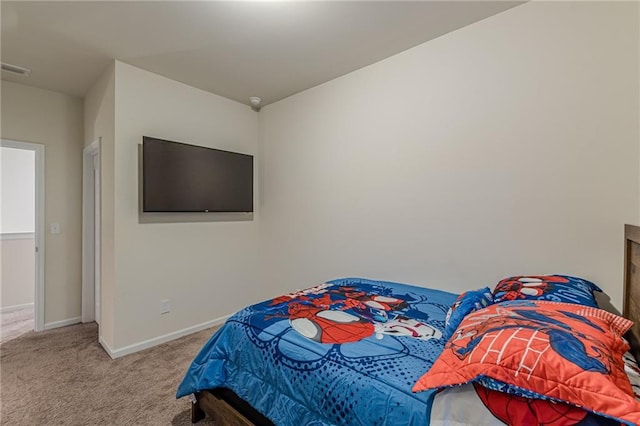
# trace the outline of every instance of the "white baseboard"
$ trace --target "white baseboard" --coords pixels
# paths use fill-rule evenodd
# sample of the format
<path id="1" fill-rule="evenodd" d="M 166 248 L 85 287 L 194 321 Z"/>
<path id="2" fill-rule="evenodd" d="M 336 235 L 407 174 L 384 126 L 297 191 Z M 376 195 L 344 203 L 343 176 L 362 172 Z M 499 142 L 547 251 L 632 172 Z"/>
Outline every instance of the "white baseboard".
<path id="1" fill-rule="evenodd" d="M 164 343 L 168 342 L 187 335 L 195 333 L 202 330 L 222 324 L 232 315 L 227 315 L 193 326 L 170 333 L 117 349 L 112 349 L 100 336 L 99 342 L 111 358 L 115 359 L 130 354 Z"/>
<path id="2" fill-rule="evenodd" d="M 44 330 L 48 330 L 61 327 L 72 325 L 76 324 L 81 323 L 81 317 L 76 317 L 63 320 L 62 320 L 44 324 Z"/>
<path id="3" fill-rule="evenodd" d="M 28 303 L 26 304 L 14 305 L 0 308 L 0 313 L 8 313 L 28 308 L 34 309 L 34 303 Z"/>
<path id="4" fill-rule="evenodd" d="M 107 353 L 112 359 L 115 359 L 114 352 L 107 343 L 103 340 L 102 336 L 99 336 L 99 343 Z"/>

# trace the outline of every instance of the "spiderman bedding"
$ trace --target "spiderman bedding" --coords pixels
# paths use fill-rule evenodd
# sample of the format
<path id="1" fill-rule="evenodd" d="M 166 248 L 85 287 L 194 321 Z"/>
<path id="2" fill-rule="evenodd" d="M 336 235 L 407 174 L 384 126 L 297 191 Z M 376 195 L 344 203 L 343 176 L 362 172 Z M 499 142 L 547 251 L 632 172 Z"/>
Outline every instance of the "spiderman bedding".
<path id="1" fill-rule="evenodd" d="M 420 376 L 431 366 L 443 349 L 445 341 L 442 337 L 446 314 L 457 295 L 443 291 L 388 282 L 351 278 L 336 280 L 248 307 L 234 314 L 204 347 L 194 360 L 177 392 L 177 398 L 203 390 L 223 387 L 231 390 L 276 424 L 323 425 L 379 425 L 383 424 L 428 425 L 435 391 L 413 393 L 411 389 Z"/>

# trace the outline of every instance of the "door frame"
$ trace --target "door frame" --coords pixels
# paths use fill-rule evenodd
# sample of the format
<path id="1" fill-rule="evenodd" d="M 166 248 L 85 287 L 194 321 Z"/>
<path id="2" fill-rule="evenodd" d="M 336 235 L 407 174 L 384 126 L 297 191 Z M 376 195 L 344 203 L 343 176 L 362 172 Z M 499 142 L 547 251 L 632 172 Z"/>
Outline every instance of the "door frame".
<path id="1" fill-rule="evenodd" d="M 45 328 L 44 319 L 45 321 L 45 147 L 43 144 L 4 139 L 0 139 L 0 147 L 19 149 L 34 151 L 35 155 L 35 222 L 34 226 L 35 244 L 35 280 L 34 303 L 34 332 L 43 331 Z"/>
<path id="2" fill-rule="evenodd" d="M 82 323 L 95 321 L 99 323 L 101 316 L 101 309 L 96 313 L 96 300 L 100 301 L 101 275 L 101 214 L 100 210 L 101 200 L 101 186 L 100 182 L 101 170 L 101 139 L 100 137 L 83 149 L 83 169 L 82 226 Z"/>

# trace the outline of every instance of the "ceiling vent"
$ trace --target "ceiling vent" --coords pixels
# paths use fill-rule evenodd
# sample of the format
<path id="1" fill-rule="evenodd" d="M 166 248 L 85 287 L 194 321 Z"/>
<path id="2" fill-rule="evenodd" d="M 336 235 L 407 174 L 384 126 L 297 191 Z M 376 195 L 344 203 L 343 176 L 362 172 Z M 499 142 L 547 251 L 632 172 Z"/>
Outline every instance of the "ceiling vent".
<path id="1" fill-rule="evenodd" d="M 31 71 L 30 69 L 10 64 L 6 63 L 1 63 L 1 67 L 2 71 L 4 71 L 23 76 L 27 77 L 30 75 Z"/>

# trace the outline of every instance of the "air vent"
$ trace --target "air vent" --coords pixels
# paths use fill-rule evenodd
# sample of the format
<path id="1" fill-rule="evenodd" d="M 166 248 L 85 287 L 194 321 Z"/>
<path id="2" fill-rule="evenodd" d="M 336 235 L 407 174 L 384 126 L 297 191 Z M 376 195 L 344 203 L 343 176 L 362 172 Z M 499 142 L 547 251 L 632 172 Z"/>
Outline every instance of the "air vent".
<path id="1" fill-rule="evenodd" d="M 10 64 L 6 63 L 1 63 L 1 67 L 2 71 L 6 71 L 11 73 L 16 74 L 27 77 L 30 75 L 31 71 L 30 69 Z"/>

